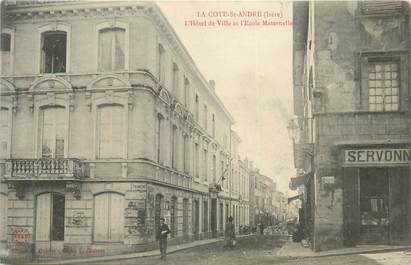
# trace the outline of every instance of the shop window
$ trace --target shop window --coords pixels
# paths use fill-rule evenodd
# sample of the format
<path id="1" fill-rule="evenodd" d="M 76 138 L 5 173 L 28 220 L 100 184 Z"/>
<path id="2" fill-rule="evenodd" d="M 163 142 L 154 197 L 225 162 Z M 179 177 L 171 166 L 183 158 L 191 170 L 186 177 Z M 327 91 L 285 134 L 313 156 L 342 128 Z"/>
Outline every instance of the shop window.
<path id="1" fill-rule="evenodd" d="M 400 88 L 399 71 L 399 63 L 395 61 L 388 61 L 384 62 L 369 62 L 368 72 L 369 76 L 368 80 L 369 100 L 369 111 L 399 111 L 399 92 Z"/>
<path id="2" fill-rule="evenodd" d="M 67 33 L 63 31 L 49 31 L 42 33 L 42 73 L 62 73 L 66 72 L 67 35 Z"/>
<path id="3" fill-rule="evenodd" d="M 42 124 L 41 129 L 42 145 L 41 152 L 41 156 L 45 158 L 63 158 L 64 156 L 65 141 L 66 135 L 66 122 L 65 116 L 66 112 L 65 108 L 61 107 L 50 107 L 42 110 L 42 117 L 41 122 Z"/>
<path id="4" fill-rule="evenodd" d="M 94 201 L 95 205 L 94 206 L 95 211 L 94 214 L 94 241 L 99 241 L 122 242 L 124 235 L 124 196 L 120 194 L 109 192 L 111 193 L 102 193 L 95 196 Z"/>
<path id="5" fill-rule="evenodd" d="M 99 108 L 98 125 L 98 132 L 99 154 L 99 158 L 119 158 L 123 157 L 123 146 L 124 136 L 123 111 L 123 107 L 118 105 L 111 106 L 104 106 Z"/>
<path id="6" fill-rule="evenodd" d="M 99 37 L 98 44 L 99 42 L 98 51 L 98 67 L 99 71 L 116 71 L 125 69 L 125 29 L 116 27 L 112 28 L 105 28 L 98 31 Z"/>

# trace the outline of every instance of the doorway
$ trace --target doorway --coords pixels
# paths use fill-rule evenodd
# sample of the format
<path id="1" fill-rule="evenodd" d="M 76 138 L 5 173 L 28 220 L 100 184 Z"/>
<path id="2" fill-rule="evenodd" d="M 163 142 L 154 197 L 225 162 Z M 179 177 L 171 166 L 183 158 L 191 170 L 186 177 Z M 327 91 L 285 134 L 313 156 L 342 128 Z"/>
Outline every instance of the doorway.
<path id="1" fill-rule="evenodd" d="M 361 170 L 360 181 L 360 242 L 366 244 L 389 244 L 389 184 L 388 171 L 385 169 L 370 168 L 370 169 Z"/>
<path id="2" fill-rule="evenodd" d="M 212 236 L 213 238 L 217 237 L 217 199 L 212 199 L 211 202 L 211 228 Z"/>
<path id="3" fill-rule="evenodd" d="M 44 193 L 37 196 L 36 205 L 36 218 L 35 247 L 36 255 L 41 256 L 61 256 L 64 244 L 65 208 L 65 196 L 57 193 Z"/>

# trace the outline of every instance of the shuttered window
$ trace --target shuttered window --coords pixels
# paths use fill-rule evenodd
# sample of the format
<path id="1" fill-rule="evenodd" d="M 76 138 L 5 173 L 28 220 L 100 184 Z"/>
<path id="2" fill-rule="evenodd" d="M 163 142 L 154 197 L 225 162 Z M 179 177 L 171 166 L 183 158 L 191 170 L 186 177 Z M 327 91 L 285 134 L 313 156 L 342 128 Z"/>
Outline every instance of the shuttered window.
<path id="1" fill-rule="evenodd" d="M 364 1 L 360 2 L 360 13 L 363 15 L 383 15 L 402 12 L 403 6 L 403 1 L 377 1 L 373 0 L 375 1 Z"/>
<path id="2" fill-rule="evenodd" d="M 113 106 L 104 106 L 99 108 L 99 158 L 121 158 L 123 155 L 123 135 L 124 131 L 123 116 L 123 107 L 115 105 Z"/>

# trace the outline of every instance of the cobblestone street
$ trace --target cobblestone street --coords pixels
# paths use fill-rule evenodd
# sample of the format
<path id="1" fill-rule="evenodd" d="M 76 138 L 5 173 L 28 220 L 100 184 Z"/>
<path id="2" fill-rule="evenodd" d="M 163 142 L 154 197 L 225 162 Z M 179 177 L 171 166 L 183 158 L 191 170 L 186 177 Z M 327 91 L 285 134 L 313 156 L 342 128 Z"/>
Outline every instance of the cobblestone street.
<path id="1" fill-rule="evenodd" d="M 330 264 L 341 265 L 351 264 L 372 265 L 406 265 L 411 263 L 411 257 L 410 253 L 400 251 L 396 252 L 373 254 L 359 254 L 338 256 L 305 258 L 279 257 L 276 254 L 280 248 L 284 245 L 286 239 L 276 236 L 251 236 L 251 237 L 240 238 L 237 248 L 233 250 L 224 249 L 223 241 L 216 243 L 189 249 L 174 253 L 168 255 L 167 260 L 160 260 L 158 256 L 154 257 L 141 258 L 97 263 L 86 263 L 89 264 L 111 264 L 115 265 L 132 264 L 140 264 L 149 265 L 162 264 L 185 265 L 209 265 L 213 264 L 236 265 L 248 265 L 283 264 L 296 265 L 301 264 L 326 265 Z"/>

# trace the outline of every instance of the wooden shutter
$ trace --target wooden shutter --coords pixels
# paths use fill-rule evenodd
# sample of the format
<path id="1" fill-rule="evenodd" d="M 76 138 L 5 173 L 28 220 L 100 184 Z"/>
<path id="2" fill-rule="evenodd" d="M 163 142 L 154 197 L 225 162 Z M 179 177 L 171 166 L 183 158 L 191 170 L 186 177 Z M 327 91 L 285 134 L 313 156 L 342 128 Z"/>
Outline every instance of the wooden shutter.
<path id="1" fill-rule="evenodd" d="M 109 239 L 109 227 L 107 215 L 108 216 L 109 193 L 105 193 L 95 196 L 95 202 L 94 209 L 95 207 L 94 218 L 94 241 L 108 241 Z"/>
<path id="2" fill-rule="evenodd" d="M 108 194 L 110 198 L 109 203 L 108 213 L 110 214 L 108 215 L 109 221 L 109 229 L 110 241 L 114 241 L 118 242 L 123 241 L 124 231 L 124 198 L 122 195 L 114 193 L 109 193 L 111 194 Z"/>
<path id="3" fill-rule="evenodd" d="M 354 168 L 343 168 L 343 216 L 344 244 L 347 246 L 354 246 L 358 243 L 359 239 L 360 229 L 360 219 L 359 196 L 359 182 L 358 169 Z"/>
<path id="4" fill-rule="evenodd" d="M 39 241 L 49 241 L 50 239 L 50 234 L 51 206 L 51 193 L 44 193 L 46 194 L 42 194 L 37 197 L 36 214 L 36 240 Z"/>

